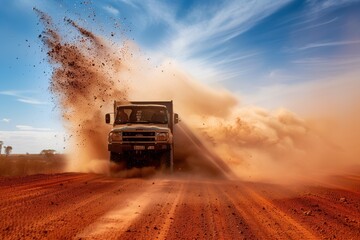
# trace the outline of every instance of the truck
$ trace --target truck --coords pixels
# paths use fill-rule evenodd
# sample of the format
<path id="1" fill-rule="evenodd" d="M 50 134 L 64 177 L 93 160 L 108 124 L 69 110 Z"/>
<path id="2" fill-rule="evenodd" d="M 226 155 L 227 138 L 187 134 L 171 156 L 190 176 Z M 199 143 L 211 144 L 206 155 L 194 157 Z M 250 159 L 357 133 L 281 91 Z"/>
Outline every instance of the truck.
<path id="1" fill-rule="evenodd" d="M 108 135 L 108 150 L 110 153 L 111 173 L 120 169 L 130 169 L 134 167 L 140 168 L 145 167 L 155 167 L 155 169 L 161 169 L 169 172 L 173 172 L 174 144 L 174 125 L 179 122 L 179 115 L 173 111 L 173 101 L 133 101 L 126 103 L 122 101 L 114 101 L 114 112 L 105 114 L 105 122 L 114 125 Z"/>

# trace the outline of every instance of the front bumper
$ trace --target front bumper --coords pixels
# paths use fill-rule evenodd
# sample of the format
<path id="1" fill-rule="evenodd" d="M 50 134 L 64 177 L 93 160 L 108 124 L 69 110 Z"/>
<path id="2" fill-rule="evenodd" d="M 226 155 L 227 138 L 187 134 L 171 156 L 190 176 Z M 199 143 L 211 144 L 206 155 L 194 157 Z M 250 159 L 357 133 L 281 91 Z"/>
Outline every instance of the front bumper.
<path id="1" fill-rule="evenodd" d="M 121 154 L 126 152 L 139 151 L 148 152 L 159 151 L 163 151 L 170 150 L 171 148 L 171 144 L 165 143 L 156 143 L 158 144 L 152 143 L 140 143 L 128 144 L 114 143 L 110 143 L 112 144 L 108 144 L 108 151 L 113 152 L 115 152 Z"/>

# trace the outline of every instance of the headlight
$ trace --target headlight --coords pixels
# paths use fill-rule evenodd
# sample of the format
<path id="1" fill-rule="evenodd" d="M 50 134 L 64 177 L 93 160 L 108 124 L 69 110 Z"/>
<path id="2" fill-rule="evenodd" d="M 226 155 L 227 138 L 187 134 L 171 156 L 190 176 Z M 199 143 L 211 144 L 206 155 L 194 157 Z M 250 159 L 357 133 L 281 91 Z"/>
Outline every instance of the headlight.
<path id="1" fill-rule="evenodd" d="M 111 132 L 109 135 L 109 142 L 121 142 L 122 140 L 122 132 Z"/>
<path id="2" fill-rule="evenodd" d="M 161 133 L 156 133 L 156 141 L 167 141 L 169 137 L 169 133 L 165 132 L 159 132 Z"/>

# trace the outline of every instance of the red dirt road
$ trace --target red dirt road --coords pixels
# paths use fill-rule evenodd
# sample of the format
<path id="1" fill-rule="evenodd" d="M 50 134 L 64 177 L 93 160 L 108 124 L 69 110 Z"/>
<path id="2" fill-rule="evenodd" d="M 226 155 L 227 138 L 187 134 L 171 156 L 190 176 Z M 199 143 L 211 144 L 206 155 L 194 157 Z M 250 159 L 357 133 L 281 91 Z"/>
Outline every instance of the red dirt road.
<path id="1" fill-rule="evenodd" d="M 156 178 L 138 179 L 112 178 L 100 175 L 88 174 L 65 173 L 52 175 L 39 175 L 11 178 L 0 178 L 0 210 L 1 214 L 0 231 L 0 239 L 360 239 L 360 177 L 356 175 L 348 175 L 329 179 L 326 184 L 316 182 L 309 186 L 287 186 L 239 181 L 217 180 L 219 181 L 193 179 L 188 177 L 166 179 Z"/>

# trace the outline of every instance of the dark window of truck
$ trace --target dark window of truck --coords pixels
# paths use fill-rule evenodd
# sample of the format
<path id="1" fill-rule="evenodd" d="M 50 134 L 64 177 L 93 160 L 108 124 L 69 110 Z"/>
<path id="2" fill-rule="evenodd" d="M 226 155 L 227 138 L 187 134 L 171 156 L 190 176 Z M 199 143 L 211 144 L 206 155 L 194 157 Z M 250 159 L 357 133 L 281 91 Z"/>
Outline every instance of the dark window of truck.
<path id="1" fill-rule="evenodd" d="M 167 109 L 164 107 L 137 106 L 123 106 L 117 108 L 117 113 L 115 121 L 115 124 L 138 123 L 148 123 L 163 124 L 167 124 L 168 122 L 168 116 Z"/>

